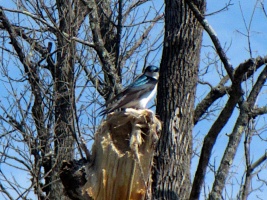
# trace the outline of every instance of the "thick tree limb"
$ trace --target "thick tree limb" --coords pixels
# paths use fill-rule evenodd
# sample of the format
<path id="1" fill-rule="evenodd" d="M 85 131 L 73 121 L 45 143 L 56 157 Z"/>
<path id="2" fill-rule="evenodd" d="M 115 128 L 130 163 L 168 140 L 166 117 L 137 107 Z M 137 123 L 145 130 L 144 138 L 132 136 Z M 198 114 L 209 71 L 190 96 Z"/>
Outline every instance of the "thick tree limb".
<path id="1" fill-rule="evenodd" d="M 250 168 L 250 172 L 252 172 L 266 160 L 267 160 L 267 152 L 264 152 L 266 153 L 262 156 L 256 161 L 252 164 L 251 164 Z"/>
<path id="2" fill-rule="evenodd" d="M 230 97 L 225 107 L 217 119 L 212 126 L 205 138 L 200 158 L 199 163 L 195 176 L 192 188 L 191 193 L 190 199 L 194 199 L 199 197 L 200 191 L 203 183 L 206 170 L 210 156 L 211 151 L 219 133 L 226 123 L 231 115 L 235 106 L 239 99 L 242 95 L 241 86 L 240 84 L 254 74 L 256 70 L 260 68 L 264 64 L 267 62 L 267 56 L 263 57 L 258 57 L 255 59 L 250 59 L 239 65 L 236 69 L 233 74 L 233 84 L 229 91 Z M 202 116 L 206 110 L 202 108 L 208 109 L 209 106 L 222 95 L 223 97 L 226 91 L 223 91 L 224 93 L 219 93 L 215 94 L 216 90 L 212 90 L 203 100 L 196 108 L 195 113 L 196 111 L 195 123 L 199 120 L 199 116 Z M 255 88 L 255 92 L 251 92 L 251 94 L 254 98 L 258 95 L 259 89 L 263 86 L 256 86 L 259 84 L 255 84 Z M 253 105 L 255 103 L 248 99 Z M 250 108 L 251 112 L 253 109 L 251 106 Z M 253 99 L 252 97 L 248 98 Z M 253 113 L 250 114 L 253 115 Z"/>
<path id="3" fill-rule="evenodd" d="M 225 185 L 226 178 L 228 177 L 228 172 L 229 170 L 235 155 L 242 136 L 243 131 L 247 125 L 249 121 L 250 117 L 251 119 L 250 113 L 253 108 L 254 105 L 257 97 L 258 96 L 261 89 L 266 81 L 267 75 L 267 66 L 266 66 L 259 76 L 257 80 L 257 81 L 253 87 L 247 100 L 247 101 L 242 102 L 241 106 L 240 107 L 240 113 L 232 133 L 231 134 L 229 138 L 229 141 L 217 173 L 215 177 L 215 180 L 210 194 L 209 197 L 210 200 L 221 198 L 222 191 Z"/>
<path id="4" fill-rule="evenodd" d="M 6 17 L 3 11 L 2 7 L 0 7 L 0 19 L 2 22 L 4 27 L 10 35 L 11 43 L 16 51 L 19 58 L 19 59 L 24 66 L 25 67 L 25 71 L 28 72 L 30 71 L 29 66 L 31 64 L 24 54 L 21 46 L 17 40 L 16 38 L 17 36 L 16 32 L 9 21 Z"/>
<path id="5" fill-rule="evenodd" d="M 265 107 L 256 108 L 252 109 L 251 114 L 252 118 L 254 118 L 259 115 L 267 114 L 267 106 L 263 106 Z"/>
<path id="6" fill-rule="evenodd" d="M 204 179 L 211 154 L 213 147 L 220 132 L 229 119 L 233 112 L 236 105 L 240 98 L 241 94 L 231 94 L 233 91 L 230 92 L 230 97 L 227 102 L 224 108 L 221 112 L 217 119 L 213 124 L 206 136 L 204 140 L 204 141 L 200 157 L 198 166 L 195 175 L 192 187 L 190 196 L 190 200 L 200 199 L 199 198 L 199 197 L 204 180 Z"/>
<path id="7" fill-rule="evenodd" d="M 225 95 L 227 92 L 228 91 L 229 93 L 229 87 L 221 86 L 223 85 L 218 85 L 217 87 L 213 88 L 212 89 L 200 103 L 196 106 L 194 114 L 194 124 L 196 125 L 205 112 L 208 112 L 208 108 L 218 99 Z"/>
<path id="8" fill-rule="evenodd" d="M 225 76 L 216 87 L 211 89 L 211 90 L 201 102 L 196 106 L 194 114 L 194 124 L 196 125 L 205 112 L 207 112 L 208 108 L 218 99 L 225 95 L 229 91 L 229 87 L 224 86 L 225 82 L 226 83 L 229 78 L 229 76 Z M 249 59 L 242 63 L 235 69 L 233 74 L 234 74 L 236 80 L 237 80 L 241 79 L 243 83 L 245 81 L 253 75 L 263 64 L 267 63 L 267 56 L 263 57 L 260 56 L 254 59 Z"/>

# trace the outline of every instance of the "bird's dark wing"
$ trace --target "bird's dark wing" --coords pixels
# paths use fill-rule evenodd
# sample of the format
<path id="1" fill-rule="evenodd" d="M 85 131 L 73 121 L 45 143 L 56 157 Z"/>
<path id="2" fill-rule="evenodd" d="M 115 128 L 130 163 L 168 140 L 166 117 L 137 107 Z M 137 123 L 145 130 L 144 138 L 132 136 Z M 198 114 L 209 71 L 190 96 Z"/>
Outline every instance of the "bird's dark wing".
<path id="1" fill-rule="evenodd" d="M 138 90 L 143 88 L 141 87 L 147 87 L 144 85 L 150 82 L 152 82 L 156 83 L 157 81 L 157 80 L 150 77 L 148 77 L 144 75 L 141 75 L 139 76 L 129 85 L 125 88 L 119 93 L 111 99 L 106 102 L 102 107 L 104 107 L 108 105 L 117 100 L 118 100 L 128 92 L 129 92 L 129 88 L 133 89 L 134 90 Z"/>
<path id="2" fill-rule="evenodd" d="M 108 107 L 99 114 L 103 115 L 106 114 L 115 110 L 119 108 L 123 108 L 128 106 L 130 107 L 134 107 L 134 100 L 137 99 L 137 100 L 141 98 L 142 96 L 143 95 L 153 90 L 157 82 L 157 80 L 153 78 L 142 75 L 143 76 L 138 77 L 134 82 L 127 87 L 117 95 L 109 101 L 107 103 Z M 132 101 L 132 106 L 131 104 Z"/>

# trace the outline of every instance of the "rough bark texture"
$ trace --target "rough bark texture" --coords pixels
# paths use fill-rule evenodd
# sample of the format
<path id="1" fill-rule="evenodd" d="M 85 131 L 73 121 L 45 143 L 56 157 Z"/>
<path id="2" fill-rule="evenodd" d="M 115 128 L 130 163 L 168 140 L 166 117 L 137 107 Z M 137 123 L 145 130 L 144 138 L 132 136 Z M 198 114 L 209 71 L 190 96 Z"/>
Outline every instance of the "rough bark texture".
<path id="1" fill-rule="evenodd" d="M 57 4 L 59 19 L 59 26 L 60 32 L 58 32 L 57 37 L 58 41 L 57 45 L 57 49 L 60 49 L 57 54 L 57 65 L 52 69 L 52 73 L 54 84 L 54 89 L 55 93 L 54 97 L 55 117 L 55 132 L 54 139 L 55 139 L 54 146 L 55 148 L 54 152 L 55 158 L 51 165 L 46 168 L 46 171 L 48 174 L 47 178 L 50 178 L 49 182 L 54 184 L 49 184 L 47 188 L 47 193 L 51 192 L 49 196 L 52 199 L 62 199 L 63 190 L 63 186 L 59 181 L 59 176 L 58 172 L 60 167 L 63 160 L 73 160 L 75 135 L 74 120 L 73 109 L 74 111 L 74 70 L 75 42 L 73 41 L 69 42 L 61 33 L 64 32 L 71 36 L 75 36 L 77 33 L 77 28 L 78 23 L 74 24 L 77 26 L 72 26 L 75 16 L 73 12 L 72 7 L 69 1 L 57 0 Z M 53 165 L 52 173 L 49 172 L 51 169 Z"/>
<path id="2" fill-rule="evenodd" d="M 157 113 L 163 122 L 163 131 L 157 149 L 157 154 L 155 158 L 155 166 L 153 174 L 153 189 L 154 199 L 188 199 L 190 187 L 190 164 L 192 149 L 192 134 L 194 102 L 200 53 L 200 49 L 202 38 L 202 28 L 194 17 L 192 13 L 186 5 L 184 1 L 174 0 L 166 0 L 165 15 L 165 33 L 163 54 L 160 71 L 160 78 L 158 88 L 158 92 Z M 196 4 L 203 13 L 205 9 L 205 3 L 201 1 L 195 1 Z"/>
<path id="3" fill-rule="evenodd" d="M 100 126 L 95 136 L 95 142 L 93 146 L 90 162 L 86 164 L 80 161 L 81 167 L 77 169 L 77 163 L 65 163 L 62 169 L 62 174 L 61 179 L 65 187 L 66 194 L 72 199 L 84 199 L 107 200 L 127 200 L 125 199 L 139 200 L 147 198 L 151 199 L 151 171 L 156 143 L 158 139 L 158 134 L 161 129 L 161 123 L 150 110 L 141 110 L 127 109 L 127 111 L 110 114 L 107 119 Z M 84 167 L 86 174 L 86 184 L 84 180 Z"/>

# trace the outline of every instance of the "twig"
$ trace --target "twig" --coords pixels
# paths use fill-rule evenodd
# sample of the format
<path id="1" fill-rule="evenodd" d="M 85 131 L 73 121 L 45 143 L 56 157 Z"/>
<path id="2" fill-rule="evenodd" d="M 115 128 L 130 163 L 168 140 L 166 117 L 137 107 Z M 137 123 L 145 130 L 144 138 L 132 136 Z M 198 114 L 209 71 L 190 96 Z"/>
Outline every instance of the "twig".
<path id="1" fill-rule="evenodd" d="M 216 33 L 209 24 L 208 22 L 191 0 L 186 0 L 188 1 L 184 1 L 188 4 L 189 7 L 192 11 L 199 22 L 203 27 L 210 37 L 213 43 L 220 58 L 222 62 L 227 73 L 232 81 L 233 83 L 233 68 L 228 59 L 221 45 Z"/>

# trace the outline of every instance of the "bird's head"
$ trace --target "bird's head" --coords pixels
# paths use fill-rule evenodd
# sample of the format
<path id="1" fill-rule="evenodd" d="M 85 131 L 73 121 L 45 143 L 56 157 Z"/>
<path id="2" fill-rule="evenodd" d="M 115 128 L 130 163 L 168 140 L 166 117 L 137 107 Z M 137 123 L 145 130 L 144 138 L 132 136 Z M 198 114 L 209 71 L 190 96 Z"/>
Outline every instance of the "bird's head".
<path id="1" fill-rule="evenodd" d="M 144 74 L 147 76 L 152 77 L 156 79 L 160 78 L 159 77 L 159 68 L 155 66 L 149 65 L 151 66 L 147 66 L 144 71 Z"/>

